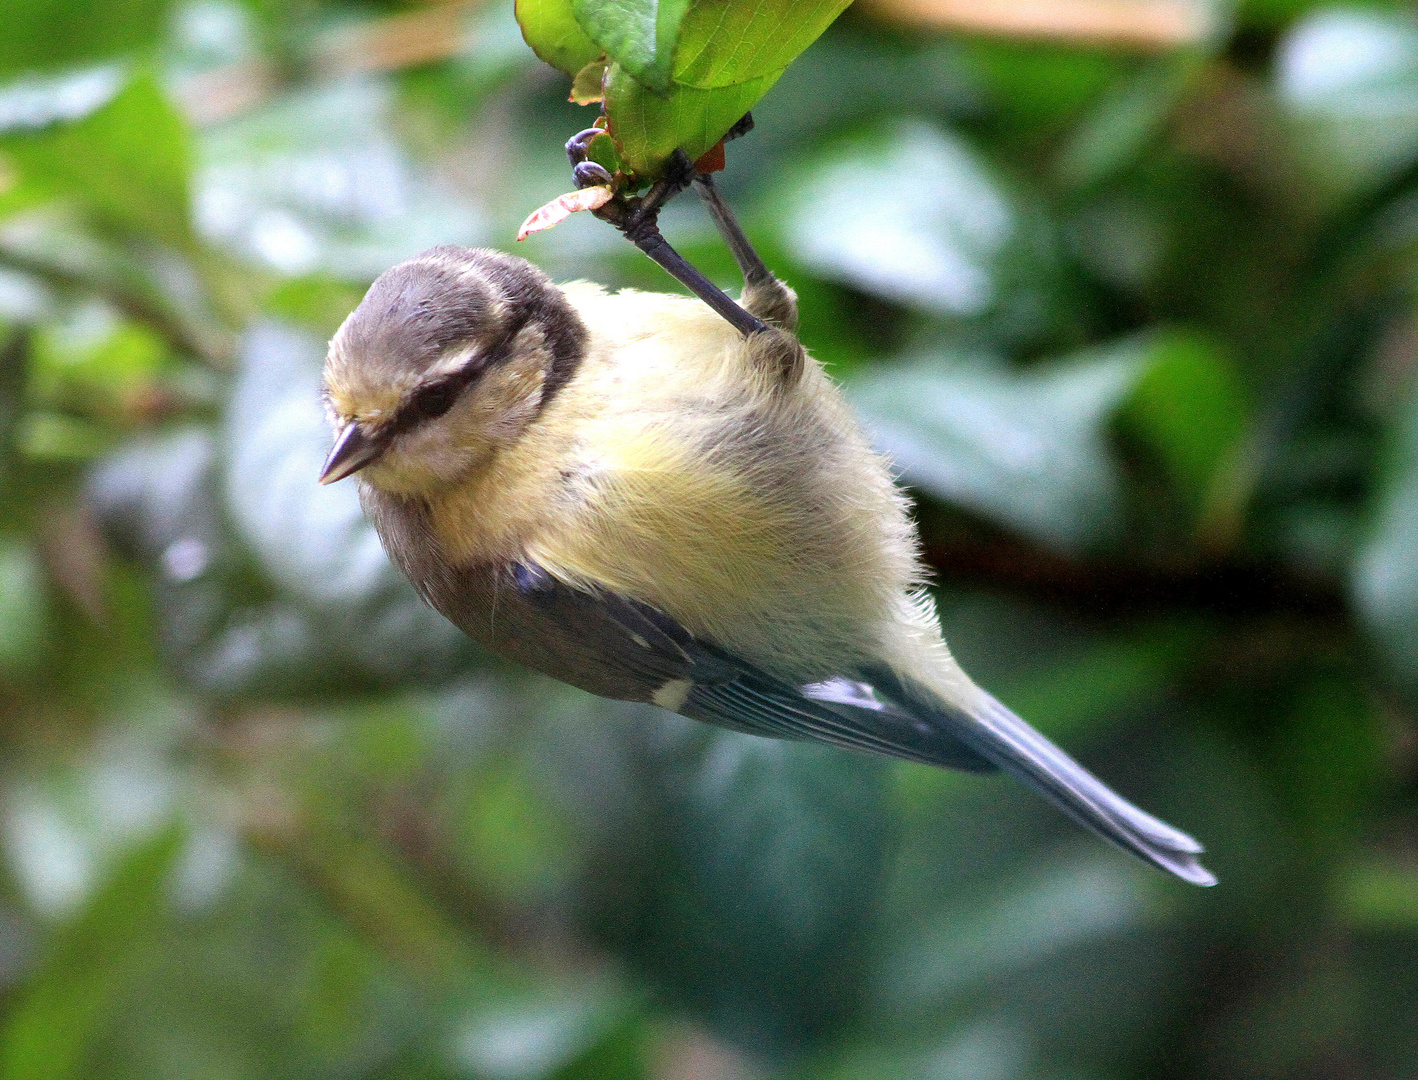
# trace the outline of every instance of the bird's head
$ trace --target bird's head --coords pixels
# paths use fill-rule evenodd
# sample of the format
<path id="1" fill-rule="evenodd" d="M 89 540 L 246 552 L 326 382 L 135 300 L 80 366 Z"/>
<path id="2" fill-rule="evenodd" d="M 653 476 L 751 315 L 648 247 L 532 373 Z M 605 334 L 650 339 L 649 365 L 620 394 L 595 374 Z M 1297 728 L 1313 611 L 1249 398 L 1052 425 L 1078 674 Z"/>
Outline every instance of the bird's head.
<path id="1" fill-rule="evenodd" d="M 425 252 L 383 273 L 332 339 L 324 370 L 326 402 L 336 439 L 319 479 L 328 484 L 360 471 L 375 488 L 405 495 L 428 494 L 461 481 L 519 438 L 553 393 L 572 375 L 585 349 L 586 329 L 559 289 L 539 270 L 525 260 L 494 251 L 446 246 Z"/>

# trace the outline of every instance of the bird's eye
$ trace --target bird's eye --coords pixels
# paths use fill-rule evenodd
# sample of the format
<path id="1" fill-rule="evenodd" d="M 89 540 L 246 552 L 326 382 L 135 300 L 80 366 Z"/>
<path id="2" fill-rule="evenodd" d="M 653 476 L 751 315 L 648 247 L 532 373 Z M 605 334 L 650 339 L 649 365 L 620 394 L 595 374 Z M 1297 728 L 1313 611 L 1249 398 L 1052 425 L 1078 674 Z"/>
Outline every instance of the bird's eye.
<path id="1" fill-rule="evenodd" d="M 462 388 L 459 382 L 449 381 L 422 388 L 413 399 L 412 406 L 417 415 L 428 420 L 441 416 L 450 410 L 456 401 Z"/>

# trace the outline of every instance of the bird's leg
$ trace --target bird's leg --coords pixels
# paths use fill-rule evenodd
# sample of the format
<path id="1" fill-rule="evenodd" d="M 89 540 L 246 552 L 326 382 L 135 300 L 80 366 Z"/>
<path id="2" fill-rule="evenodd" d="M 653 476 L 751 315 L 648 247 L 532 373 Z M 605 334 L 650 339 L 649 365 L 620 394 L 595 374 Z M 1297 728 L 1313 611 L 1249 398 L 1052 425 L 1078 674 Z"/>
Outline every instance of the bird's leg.
<path id="1" fill-rule="evenodd" d="M 704 202 L 721 236 L 731 252 L 743 275 L 744 285 L 741 302 L 747 311 L 766 322 L 791 330 L 797 326 L 797 308 L 795 294 L 771 273 L 742 230 L 708 174 L 695 174 L 693 184 Z"/>
<path id="2" fill-rule="evenodd" d="M 686 188 L 695 177 L 693 166 L 682 152 L 677 151 L 665 176 L 651 187 L 643 197 L 628 199 L 617 197 L 593 212 L 599 218 L 612 224 L 647 255 L 707 304 L 746 337 L 767 328 L 763 321 L 743 308 L 678 253 L 659 233 L 658 214 L 667 203 Z M 573 165 L 573 175 L 579 187 L 609 182 L 611 178 L 604 168 L 586 159 L 586 147 L 601 131 L 593 128 L 580 133 L 568 142 L 566 148 Z"/>
<path id="3" fill-rule="evenodd" d="M 725 319 L 746 337 L 767 329 L 764 322 L 741 306 L 680 255 L 660 234 L 656 219 L 657 213 L 646 215 L 632 214 L 622 223 L 602 212 L 614 204 L 608 204 L 597 214 L 614 224 L 647 255 Z"/>
<path id="4" fill-rule="evenodd" d="M 664 205 L 688 186 L 694 176 L 693 168 L 683 153 L 677 151 L 672 163 L 674 171 L 656 183 L 642 198 L 635 202 L 629 214 L 621 222 L 607 216 L 636 246 L 701 299 L 746 337 L 765 329 L 765 324 L 755 315 L 746 310 L 720 289 L 676 251 L 662 236 L 658 227 L 658 214 Z"/>

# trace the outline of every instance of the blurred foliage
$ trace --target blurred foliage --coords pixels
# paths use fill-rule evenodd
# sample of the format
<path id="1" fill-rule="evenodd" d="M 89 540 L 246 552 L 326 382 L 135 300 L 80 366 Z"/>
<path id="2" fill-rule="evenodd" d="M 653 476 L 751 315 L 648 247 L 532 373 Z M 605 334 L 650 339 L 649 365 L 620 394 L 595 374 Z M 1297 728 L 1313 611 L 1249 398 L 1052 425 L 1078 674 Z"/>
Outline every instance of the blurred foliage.
<path id="1" fill-rule="evenodd" d="M 769 261 L 801 294 L 804 340 L 832 367 L 915 493 L 952 646 L 973 675 L 1136 800 L 1205 840 L 1221 887 L 1190 891 L 1128 861 L 1007 783 L 732 734 L 588 696 L 489 660 L 425 607 L 386 562 L 349 486 L 313 483 L 328 440 L 317 391 L 323 343 L 381 268 L 438 241 L 508 246 L 526 212 L 570 187 L 562 142 L 593 115 L 566 102 L 566 81 L 527 49 L 508 3 L 416 4 L 347 0 L 13 1 L 0 40 L 0 575 L 0 1077 L 738 1080 L 1415 1077 L 1418 1065 L 1418 18 L 1408 6 L 1253 0 L 1203 43 L 1152 54 L 909 30 L 889 22 L 890 4 L 845 15 L 779 77 L 799 37 L 785 36 L 752 136 L 732 144 L 722 185 Z M 556 277 L 665 289 L 672 283 L 606 226 L 586 216 L 519 247 Z M 663 215 L 668 237 L 726 287 L 734 266 L 688 198 Z M 645 49 L 629 58 L 644 79 L 734 83 L 766 72 L 678 66 Z"/>

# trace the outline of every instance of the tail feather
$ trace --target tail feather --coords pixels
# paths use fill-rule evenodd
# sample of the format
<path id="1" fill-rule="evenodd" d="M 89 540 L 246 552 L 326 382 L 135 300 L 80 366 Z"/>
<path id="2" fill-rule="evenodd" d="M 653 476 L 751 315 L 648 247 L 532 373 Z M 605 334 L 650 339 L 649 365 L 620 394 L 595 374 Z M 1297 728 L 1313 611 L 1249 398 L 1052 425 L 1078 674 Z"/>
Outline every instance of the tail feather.
<path id="1" fill-rule="evenodd" d="M 877 689 L 898 700 L 900 704 L 946 729 L 950 735 L 1002 770 L 1029 784 L 1084 826 L 1156 866 L 1194 884 L 1210 887 L 1218 880 L 1198 862 L 1203 847 L 1191 837 L 1127 802 L 993 697 L 981 690 L 979 705 L 968 711 L 948 704 L 924 688 L 880 672 L 871 673 Z"/>

